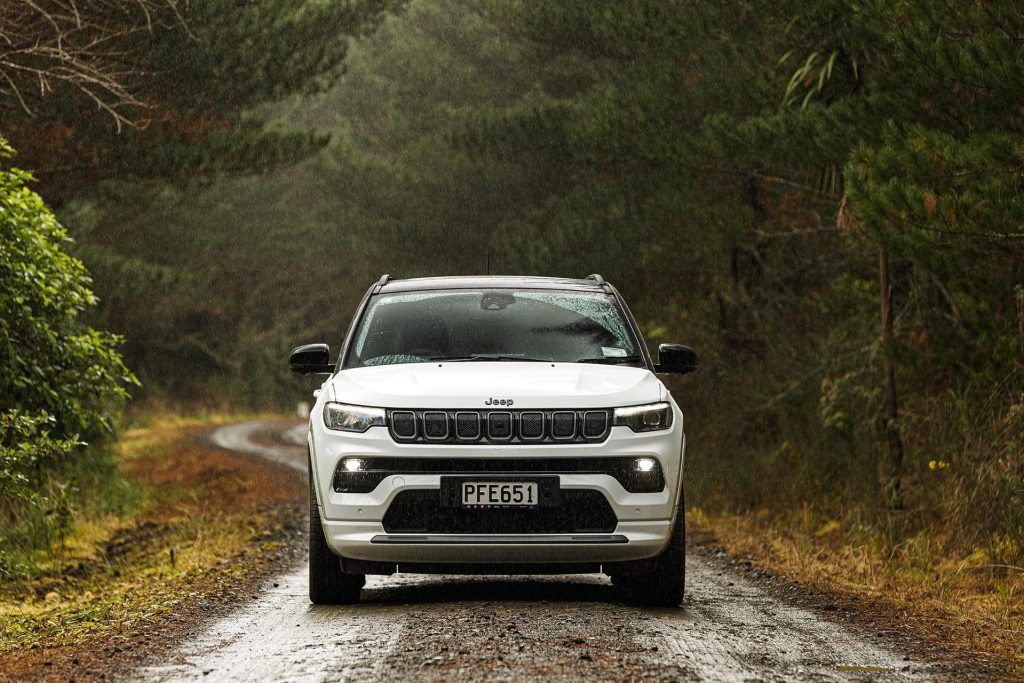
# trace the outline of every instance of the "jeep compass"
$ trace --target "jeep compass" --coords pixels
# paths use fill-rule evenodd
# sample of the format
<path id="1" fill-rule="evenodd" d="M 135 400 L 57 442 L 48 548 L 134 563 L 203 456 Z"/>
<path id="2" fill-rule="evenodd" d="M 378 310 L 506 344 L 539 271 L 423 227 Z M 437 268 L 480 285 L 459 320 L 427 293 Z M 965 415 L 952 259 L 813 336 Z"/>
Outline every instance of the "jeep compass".
<path id="1" fill-rule="evenodd" d="M 598 274 L 582 279 L 526 277 L 455 277 L 394 280 L 385 274 L 363 297 L 335 362 L 326 343 L 305 345 L 291 353 L 290 367 L 298 373 L 329 375 L 318 391 L 309 426 L 310 548 L 309 595 L 317 605 L 356 602 L 367 574 L 422 573 L 469 574 L 605 573 L 637 603 L 675 607 L 682 601 L 684 584 L 684 534 L 682 484 L 684 452 L 683 413 L 656 373 L 690 373 L 698 363 L 692 348 L 663 343 L 654 362 L 621 295 Z"/>

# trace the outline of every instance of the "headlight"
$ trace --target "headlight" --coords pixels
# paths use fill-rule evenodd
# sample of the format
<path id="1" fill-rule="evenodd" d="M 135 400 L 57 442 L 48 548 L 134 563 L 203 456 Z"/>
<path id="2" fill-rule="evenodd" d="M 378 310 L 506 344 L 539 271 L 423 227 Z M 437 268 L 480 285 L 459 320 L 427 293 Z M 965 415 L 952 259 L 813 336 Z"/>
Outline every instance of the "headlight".
<path id="1" fill-rule="evenodd" d="M 618 408 L 614 409 L 613 426 L 628 426 L 635 432 L 642 432 L 669 429 L 672 424 L 673 415 L 671 405 L 665 402 L 647 405 Z"/>
<path id="2" fill-rule="evenodd" d="M 338 403 L 326 403 L 324 410 L 324 424 L 328 429 L 355 432 L 364 432 L 372 426 L 385 426 L 386 413 L 384 409 L 349 405 Z"/>

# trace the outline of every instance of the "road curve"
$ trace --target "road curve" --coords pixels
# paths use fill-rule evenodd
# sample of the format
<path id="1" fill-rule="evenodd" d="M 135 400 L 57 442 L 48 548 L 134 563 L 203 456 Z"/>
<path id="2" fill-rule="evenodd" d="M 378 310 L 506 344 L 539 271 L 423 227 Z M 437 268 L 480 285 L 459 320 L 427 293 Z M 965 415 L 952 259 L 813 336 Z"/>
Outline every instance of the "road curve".
<path id="1" fill-rule="evenodd" d="M 401 575 L 369 578 L 359 605 L 334 607 L 314 606 L 308 602 L 305 565 L 274 579 L 254 601 L 215 621 L 159 664 L 134 672 L 137 679 L 167 681 L 487 680 L 510 681 L 534 680 L 767 681 L 905 681 L 944 679 L 940 666 L 911 660 L 870 637 L 779 600 L 748 579 L 692 553 L 687 560 L 687 598 L 681 609 L 648 609 L 626 606 L 604 576 L 558 577 L 464 577 Z M 224 426 L 210 435 L 214 445 L 305 471 L 305 431 L 291 423 L 262 421 Z"/>

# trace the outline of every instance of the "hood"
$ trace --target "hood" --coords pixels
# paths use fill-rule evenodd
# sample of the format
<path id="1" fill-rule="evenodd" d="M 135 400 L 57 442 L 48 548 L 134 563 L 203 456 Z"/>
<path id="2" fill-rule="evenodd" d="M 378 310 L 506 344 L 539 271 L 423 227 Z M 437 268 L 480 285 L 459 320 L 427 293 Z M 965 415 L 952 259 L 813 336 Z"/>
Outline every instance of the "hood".
<path id="1" fill-rule="evenodd" d="M 335 400 L 358 405 L 391 408 L 500 409 L 504 407 L 515 409 L 600 408 L 642 404 L 661 400 L 661 383 L 648 369 L 593 364 L 533 362 L 451 362 L 403 364 L 351 369 L 340 372 L 330 380 Z"/>

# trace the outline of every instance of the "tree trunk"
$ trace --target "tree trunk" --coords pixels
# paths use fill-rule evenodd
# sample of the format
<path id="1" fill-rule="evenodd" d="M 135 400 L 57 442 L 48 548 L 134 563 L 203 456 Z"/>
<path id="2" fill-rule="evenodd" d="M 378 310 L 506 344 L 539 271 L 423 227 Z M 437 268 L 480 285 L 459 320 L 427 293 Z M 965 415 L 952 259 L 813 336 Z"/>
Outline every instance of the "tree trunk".
<path id="1" fill-rule="evenodd" d="M 1019 347 L 1020 361 L 1022 372 L 1024 372 L 1024 286 L 1018 285 L 1014 289 L 1018 322 Z"/>
<path id="2" fill-rule="evenodd" d="M 883 357 L 885 381 L 884 429 L 888 448 L 888 460 L 884 468 L 884 476 L 883 490 L 886 502 L 893 509 L 902 508 L 902 497 L 900 483 L 903 458 L 903 450 L 899 420 L 899 407 L 894 365 L 892 354 L 894 336 L 893 323 L 893 294 L 890 274 L 889 251 L 888 245 L 882 243 L 879 255 L 879 268 Z"/>

